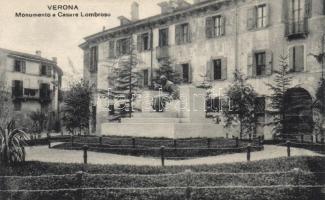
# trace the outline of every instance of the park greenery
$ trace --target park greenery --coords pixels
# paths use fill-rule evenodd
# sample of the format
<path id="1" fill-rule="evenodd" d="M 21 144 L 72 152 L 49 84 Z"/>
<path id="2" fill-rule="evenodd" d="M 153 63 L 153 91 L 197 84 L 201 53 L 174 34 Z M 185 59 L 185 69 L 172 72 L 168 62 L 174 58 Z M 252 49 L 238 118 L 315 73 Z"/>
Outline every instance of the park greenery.
<path id="1" fill-rule="evenodd" d="M 228 127 L 239 124 L 239 133 L 241 140 L 245 136 L 249 136 L 250 134 L 254 134 L 256 130 L 256 125 L 255 108 L 256 104 L 255 99 L 256 101 L 257 94 L 253 88 L 250 84 L 246 82 L 246 78 L 244 76 L 240 71 L 236 70 L 234 73 L 234 80 L 230 85 L 225 92 L 226 96 L 231 103 L 227 103 L 223 102 L 221 106 L 223 107 L 222 111 L 223 117 L 224 115 L 225 126 Z"/>
<path id="2" fill-rule="evenodd" d="M 89 82 L 82 79 L 82 80 L 75 82 L 71 83 L 69 90 L 67 91 L 64 99 L 63 120 L 65 127 L 70 133 L 75 134 L 82 134 L 82 133 L 86 134 L 88 130 L 89 126 L 90 112 L 90 104 L 93 91 L 93 87 Z"/>

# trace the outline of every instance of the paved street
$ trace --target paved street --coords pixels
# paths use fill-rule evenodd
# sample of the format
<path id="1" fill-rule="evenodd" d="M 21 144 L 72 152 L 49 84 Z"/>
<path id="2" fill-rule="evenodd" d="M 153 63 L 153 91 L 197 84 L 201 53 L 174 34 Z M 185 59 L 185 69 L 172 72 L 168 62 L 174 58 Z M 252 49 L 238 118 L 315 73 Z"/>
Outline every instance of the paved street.
<path id="1" fill-rule="evenodd" d="M 33 147 L 27 147 L 26 150 L 27 155 L 26 160 L 36 160 L 46 162 L 80 163 L 84 162 L 83 161 L 83 152 L 79 150 L 70 150 L 50 149 L 46 146 L 37 146 Z M 119 155 L 107 153 L 102 153 L 88 151 L 88 163 L 95 164 L 109 164 L 132 165 L 149 165 L 154 166 L 161 165 L 160 159 L 154 158 Z M 246 153 L 237 153 L 235 154 L 231 154 L 198 158 L 194 159 L 186 160 L 166 160 L 164 165 L 188 165 L 211 164 L 229 163 L 242 162 L 246 162 Z M 264 150 L 257 152 L 252 152 L 251 157 L 252 161 L 282 157 L 285 157 L 287 154 L 286 147 L 277 146 L 271 145 L 264 145 Z M 323 156 L 323 155 L 307 150 L 303 149 L 291 148 L 291 155 L 294 156 Z"/>

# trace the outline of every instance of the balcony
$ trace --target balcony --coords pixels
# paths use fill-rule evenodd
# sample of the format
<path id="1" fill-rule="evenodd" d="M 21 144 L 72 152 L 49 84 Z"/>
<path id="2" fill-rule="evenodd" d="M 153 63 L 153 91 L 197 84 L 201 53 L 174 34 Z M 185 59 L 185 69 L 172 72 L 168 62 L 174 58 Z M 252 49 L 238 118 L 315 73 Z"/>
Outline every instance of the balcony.
<path id="1" fill-rule="evenodd" d="M 308 19 L 309 18 L 305 18 L 301 21 L 289 22 L 286 23 L 285 28 L 285 35 L 289 40 L 294 39 L 306 38 L 309 32 Z"/>
<path id="2" fill-rule="evenodd" d="M 159 59 L 168 58 L 169 56 L 169 46 L 165 46 L 161 47 L 157 47 L 156 50 L 156 58 Z"/>

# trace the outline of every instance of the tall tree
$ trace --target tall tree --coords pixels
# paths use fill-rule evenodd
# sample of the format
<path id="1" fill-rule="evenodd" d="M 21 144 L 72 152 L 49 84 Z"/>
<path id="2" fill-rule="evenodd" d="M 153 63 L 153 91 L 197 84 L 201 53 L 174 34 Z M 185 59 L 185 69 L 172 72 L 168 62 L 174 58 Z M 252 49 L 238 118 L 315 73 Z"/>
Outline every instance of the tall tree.
<path id="1" fill-rule="evenodd" d="M 4 130 L 7 125 L 12 119 L 13 115 L 13 106 L 11 95 L 11 93 L 8 86 L 7 87 L 7 82 L 4 76 L 4 74 L 0 75 L 0 128 L 1 126 Z"/>
<path id="2" fill-rule="evenodd" d="M 321 78 L 320 82 L 319 80 L 319 85 L 316 92 L 316 99 L 313 106 L 317 114 L 317 116 L 315 120 L 315 126 L 316 132 L 320 133 L 324 138 L 324 134 L 325 116 L 325 79 L 323 78 Z"/>
<path id="3" fill-rule="evenodd" d="M 222 111 L 225 121 L 225 126 L 228 127 L 234 124 L 239 124 L 240 134 L 240 138 L 246 135 L 250 134 L 255 133 L 256 129 L 255 105 L 255 102 L 257 95 L 252 86 L 246 82 L 244 75 L 240 71 L 236 70 L 234 73 L 234 80 L 230 86 L 226 91 L 226 95 L 229 99 L 230 103 L 222 102 Z"/>
<path id="4" fill-rule="evenodd" d="M 154 81 L 157 82 L 159 82 L 159 80 L 162 75 L 166 76 L 168 80 L 172 81 L 173 83 L 178 84 L 182 82 L 181 74 L 174 69 L 172 60 L 169 58 L 163 58 L 159 63 L 159 68 L 155 70 L 155 72 L 156 76 Z"/>
<path id="5" fill-rule="evenodd" d="M 65 107 L 63 110 L 64 114 L 63 120 L 65 124 L 67 130 L 74 133 L 78 130 L 80 135 L 84 131 L 88 129 L 89 124 L 90 112 L 89 108 L 92 95 L 92 86 L 86 81 L 82 79 L 82 80 L 72 83 L 70 87 L 69 91 L 67 91 L 64 99 Z"/>
<path id="6" fill-rule="evenodd" d="M 273 70 L 274 76 L 273 83 L 266 83 L 266 87 L 267 85 L 272 93 L 270 96 L 271 101 L 270 105 L 272 109 L 267 111 L 273 118 L 272 122 L 270 124 L 274 126 L 273 130 L 275 134 L 280 135 L 284 135 L 286 118 L 285 97 L 285 95 L 287 91 L 290 87 L 291 85 L 292 77 L 288 75 L 289 71 L 287 61 L 287 56 L 280 56 L 280 60 L 279 69 L 277 70 Z"/>
<path id="7" fill-rule="evenodd" d="M 139 87 L 138 82 L 138 81 L 140 74 L 137 72 L 136 67 L 139 62 L 139 60 L 137 56 L 137 50 L 135 46 L 134 42 L 135 41 L 131 38 L 127 40 L 127 47 L 128 49 L 126 53 L 121 55 L 118 59 L 117 68 L 114 69 L 116 75 L 111 78 L 113 78 L 112 85 L 112 90 L 111 92 L 113 96 L 123 96 L 128 100 L 127 104 L 129 117 L 133 116 L 132 115 L 132 103 L 135 97 Z"/>

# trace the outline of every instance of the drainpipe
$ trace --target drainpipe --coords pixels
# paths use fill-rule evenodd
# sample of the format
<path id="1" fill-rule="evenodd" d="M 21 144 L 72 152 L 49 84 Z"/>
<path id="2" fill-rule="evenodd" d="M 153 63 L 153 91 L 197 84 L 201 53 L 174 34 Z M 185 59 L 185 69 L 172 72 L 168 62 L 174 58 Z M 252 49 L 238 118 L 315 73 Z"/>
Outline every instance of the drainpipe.
<path id="1" fill-rule="evenodd" d="M 154 86 L 153 85 L 153 29 L 151 25 L 150 28 L 150 46 L 151 52 L 150 50 L 151 56 L 150 71 L 150 87 Z"/>

